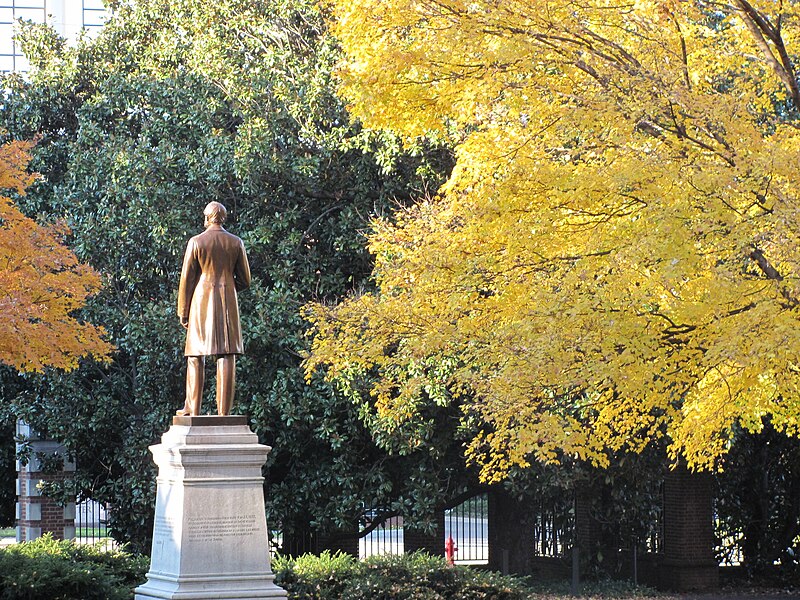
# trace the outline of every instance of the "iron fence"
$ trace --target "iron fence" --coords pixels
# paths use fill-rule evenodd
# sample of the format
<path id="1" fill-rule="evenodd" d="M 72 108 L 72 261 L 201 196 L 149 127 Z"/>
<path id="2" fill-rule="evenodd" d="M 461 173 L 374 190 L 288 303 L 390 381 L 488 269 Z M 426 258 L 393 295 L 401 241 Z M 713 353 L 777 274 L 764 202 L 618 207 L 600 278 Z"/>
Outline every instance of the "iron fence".
<path id="1" fill-rule="evenodd" d="M 76 506 L 75 519 L 75 541 L 81 544 L 98 544 L 102 547 L 109 550 L 115 548 L 115 543 L 108 530 L 108 520 L 107 507 L 97 502 L 90 500 L 79 502 Z"/>
<path id="2" fill-rule="evenodd" d="M 403 521 L 402 517 L 395 516 L 384 519 L 373 529 L 365 535 L 360 536 L 359 541 L 359 558 L 364 558 L 375 555 L 392 554 L 404 554 L 404 542 Z M 366 526 L 371 527 L 374 523 L 368 521 Z"/>
<path id="3" fill-rule="evenodd" d="M 444 516 L 444 537 L 441 550 L 443 555 L 445 540 L 452 537 L 457 548 L 455 563 L 477 565 L 489 563 L 489 502 L 487 494 L 480 494 L 455 507 L 446 510 Z M 534 545 L 533 556 L 552 558 L 564 558 L 569 556 L 574 538 L 575 522 L 574 508 L 570 501 L 531 506 Z M 82 544 L 100 544 L 108 549 L 114 549 L 115 543 L 109 534 L 107 508 L 99 503 L 89 500 L 77 504 L 75 515 L 75 540 Z M 394 516 L 383 520 L 359 539 L 359 558 L 387 554 L 402 554 L 405 549 L 402 517 Z M 717 543 L 715 550 L 720 566 L 736 566 L 742 563 L 742 533 L 732 529 L 715 515 L 714 526 Z M 660 506 L 652 514 L 647 532 L 635 545 L 639 553 L 655 554 L 663 552 L 664 527 L 662 510 Z M 310 546 L 309 540 L 294 537 L 284 540 L 281 532 L 273 531 L 269 533 L 271 551 L 286 554 L 298 554 Z M 367 521 L 365 529 L 370 527 L 375 523 Z"/>
<path id="4" fill-rule="evenodd" d="M 719 565 L 724 567 L 741 565 L 744 558 L 744 554 L 742 549 L 744 536 L 742 531 L 738 529 L 730 527 L 730 525 L 718 517 L 715 509 L 714 519 L 715 555 Z"/>
<path id="5" fill-rule="evenodd" d="M 551 505 L 540 504 L 533 517 L 534 556 L 553 558 L 564 558 L 571 549 L 574 536 L 574 513 L 571 502 Z"/>
<path id="6" fill-rule="evenodd" d="M 444 534 L 445 540 L 452 537 L 457 548 L 454 561 L 458 564 L 488 564 L 489 533 L 488 514 L 488 495 L 484 493 L 473 497 L 459 505 L 445 511 L 444 526 Z"/>

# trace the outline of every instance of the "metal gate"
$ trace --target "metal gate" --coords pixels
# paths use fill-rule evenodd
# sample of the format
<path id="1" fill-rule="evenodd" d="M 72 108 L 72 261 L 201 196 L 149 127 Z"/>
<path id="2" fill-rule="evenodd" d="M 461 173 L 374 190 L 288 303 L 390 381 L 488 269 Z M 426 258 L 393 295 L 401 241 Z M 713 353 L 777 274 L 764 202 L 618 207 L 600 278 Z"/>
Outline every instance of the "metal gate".
<path id="1" fill-rule="evenodd" d="M 105 549 L 109 550 L 115 548 L 115 543 L 109 534 L 107 524 L 107 508 L 103 505 L 90 499 L 76 504 L 75 523 L 75 542 L 82 544 L 99 544 Z"/>
<path id="2" fill-rule="evenodd" d="M 461 504 L 445 511 L 444 527 L 445 531 L 444 536 L 446 540 L 452 536 L 457 548 L 455 559 L 455 564 L 470 564 L 475 565 L 488 564 L 488 495 L 484 493 L 470 498 Z"/>

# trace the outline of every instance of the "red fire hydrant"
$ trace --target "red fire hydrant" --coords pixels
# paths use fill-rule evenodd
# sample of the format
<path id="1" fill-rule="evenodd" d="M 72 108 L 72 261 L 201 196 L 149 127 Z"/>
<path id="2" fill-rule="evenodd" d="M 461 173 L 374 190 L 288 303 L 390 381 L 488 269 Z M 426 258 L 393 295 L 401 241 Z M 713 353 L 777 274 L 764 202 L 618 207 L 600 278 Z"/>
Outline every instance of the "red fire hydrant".
<path id="1" fill-rule="evenodd" d="M 446 542 L 445 547 L 445 554 L 448 564 L 454 565 L 454 558 L 455 554 L 458 550 L 452 537 L 453 536 L 449 536 Z"/>

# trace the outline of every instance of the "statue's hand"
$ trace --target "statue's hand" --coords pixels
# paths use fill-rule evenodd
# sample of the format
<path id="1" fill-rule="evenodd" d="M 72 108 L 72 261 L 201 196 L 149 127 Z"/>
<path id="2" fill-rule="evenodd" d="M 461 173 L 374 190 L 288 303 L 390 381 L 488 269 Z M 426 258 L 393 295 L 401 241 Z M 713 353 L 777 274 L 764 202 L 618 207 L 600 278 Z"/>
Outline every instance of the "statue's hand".
<path id="1" fill-rule="evenodd" d="M 181 317 L 180 320 L 182 326 L 186 329 L 188 329 L 188 318 L 184 317 Z"/>

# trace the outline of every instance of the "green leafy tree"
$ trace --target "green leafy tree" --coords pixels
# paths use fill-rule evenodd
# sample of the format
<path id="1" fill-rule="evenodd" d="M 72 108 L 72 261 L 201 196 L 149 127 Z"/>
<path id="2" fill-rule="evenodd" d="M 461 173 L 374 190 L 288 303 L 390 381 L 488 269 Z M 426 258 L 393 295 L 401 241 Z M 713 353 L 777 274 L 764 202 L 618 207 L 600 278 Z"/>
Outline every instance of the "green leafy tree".
<path id="1" fill-rule="evenodd" d="M 783 436 L 768 421 L 763 430 L 757 434 L 741 430 L 737 431 L 723 471 L 715 474 L 716 490 L 716 513 L 718 520 L 718 534 L 721 538 L 720 545 L 723 555 L 719 558 L 731 558 L 723 553 L 731 549 L 732 540 L 739 542 L 732 547 L 742 551 L 741 557 L 749 575 L 761 575 L 771 570 L 779 562 L 785 575 L 797 577 L 800 566 L 800 440 Z"/>
<path id="2" fill-rule="evenodd" d="M 48 27 L 25 25 L 19 39 L 34 68 L 29 77 L 5 76 L 0 124 L 16 136 L 40 135 L 33 166 L 43 175 L 20 204 L 25 211 L 47 219 L 66 218 L 72 231 L 69 242 L 79 256 L 103 274 L 104 288 L 86 307 L 85 316 L 105 327 L 118 350 L 110 366 L 86 363 L 70 374 L 52 372 L 22 379 L 6 370 L 2 395 L 2 409 L 66 444 L 79 463 L 72 493 L 110 503 L 112 530 L 146 550 L 156 481 L 147 446 L 157 441 L 183 397 L 183 332 L 175 313 L 175 295 L 185 241 L 201 229 L 201 209 L 210 200 L 222 201 L 229 209 L 230 230 L 244 238 L 254 277 L 253 288 L 241 296 L 246 351 L 238 370 L 238 408 L 273 449 L 268 465 L 268 516 L 273 527 L 330 529 L 350 527 L 370 508 L 399 512 L 424 523 L 436 502 L 464 488 L 463 461 L 459 456 L 457 419 L 441 419 L 428 432 L 428 447 L 393 456 L 375 442 L 354 404 L 318 377 L 307 384 L 299 364 L 307 343 L 299 308 L 313 298 L 335 301 L 348 290 L 363 285 L 372 268 L 361 237 L 372 217 L 438 187 L 452 163 L 451 152 L 431 141 L 403 149 L 395 136 L 360 131 L 333 93 L 332 72 L 338 54 L 312 1 L 305 0 L 243 2 L 147 1 L 110 4 L 113 15 L 98 37 L 69 49 Z"/>

